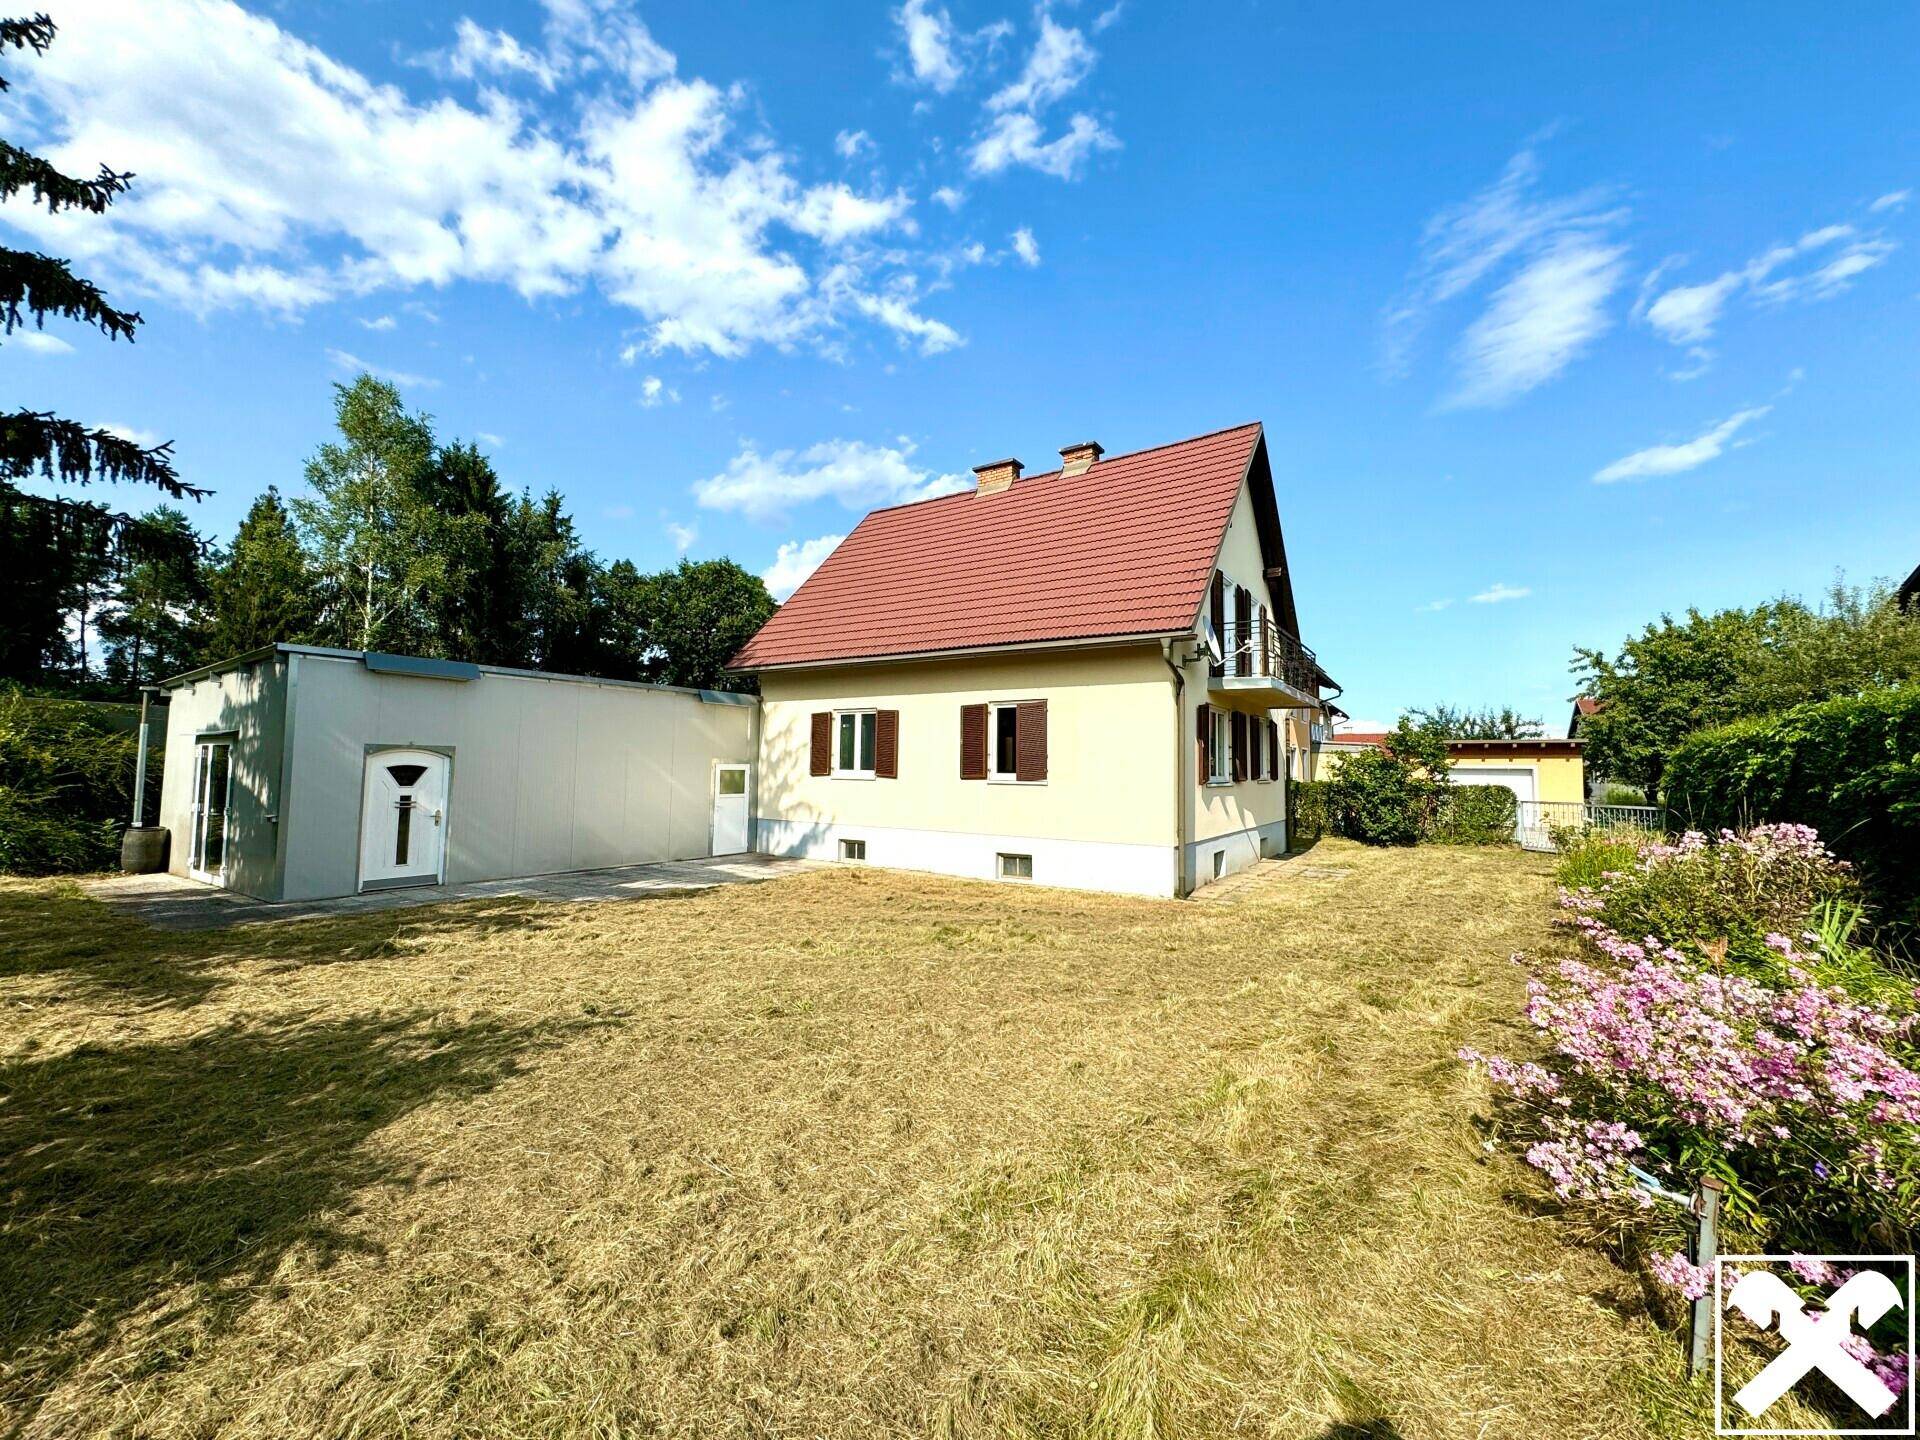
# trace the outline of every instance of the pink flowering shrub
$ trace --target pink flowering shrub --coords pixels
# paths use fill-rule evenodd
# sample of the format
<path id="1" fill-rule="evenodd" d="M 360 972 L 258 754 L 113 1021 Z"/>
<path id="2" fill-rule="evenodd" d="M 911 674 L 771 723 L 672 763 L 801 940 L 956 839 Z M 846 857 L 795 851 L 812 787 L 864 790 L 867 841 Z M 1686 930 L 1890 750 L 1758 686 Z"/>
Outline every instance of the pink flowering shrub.
<path id="1" fill-rule="evenodd" d="M 1545 1175 L 1561 1199 L 1601 1207 L 1649 1234 L 1672 1228 L 1634 1175 L 1635 1168 L 1682 1192 L 1709 1173 L 1726 1183 L 1725 1215 L 1765 1249 L 1844 1253 L 1891 1248 L 1868 1243 L 1870 1231 L 1909 1235 L 1920 1222 L 1920 1026 L 1912 989 L 1901 982 L 1862 996 L 1823 977 L 1833 956 L 1807 927 L 1807 912 L 1845 876 L 1810 830 L 1784 826 L 1642 846 L 1632 871 L 1610 874 L 1597 886 L 1562 893 L 1565 926 L 1577 940 L 1577 953 L 1551 961 L 1514 956 L 1529 971 L 1525 1015 L 1546 1048 L 1541 1060 L 1521 1061 L 1462 1050 L 1524 1116 L 1526 1161 Z M 1734 968 L 1709 916 L 1738 910 L 1755 930 L 1756 962 Z M 1680 1254 L 1651 1261 L 1655 1276 L 1689 1297 L 1700 1282 Z M 1659 919 L 1670 931 L 1619 928 L 1625 917 Z M 1669 870 L 1686 872 L 1685 883 L 1668 883 Z"/>
<path id="2" fill-rule="evenodd" d="M 1765 939 L 1768 934 L 1800 935 L 1823 905 L 1852 899 L 1858 888 L 1845 861 L 1836 859 L 1814 831 L 1802 825 L 1760 825 L 1743 832 L 1723 831 L 1716 837 L 1689 831 L 1673 843 L 1651 838 L 1635 845 L 1633 861 L 1564 891 L 1562 905 L 1630 937 L 1654 935 L 1699 957 L 1709 945 L 1738 964 L 1770 966 Z M 1587 880 L 1591 869 L 1575 863 L 1562 867 Z"/>

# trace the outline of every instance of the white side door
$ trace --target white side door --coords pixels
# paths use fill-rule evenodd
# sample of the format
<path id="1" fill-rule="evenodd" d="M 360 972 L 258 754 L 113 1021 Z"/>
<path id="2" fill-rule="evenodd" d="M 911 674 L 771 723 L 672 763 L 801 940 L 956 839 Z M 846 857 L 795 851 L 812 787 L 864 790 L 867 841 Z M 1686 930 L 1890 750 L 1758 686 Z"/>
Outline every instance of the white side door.
<path id="1" fill-rule="evenodd" d="M 749 822 L 750 766 L 743 763 L 720 762 L 715 767 L 711 841 L 711 853 L 717 856 L 742 853 L 750 849 Z"/>
<path id="2" fill-rule="evenodd" d="M 412 750 L 384 750 L 367 756 L 361 830 L 360 889 L 383 888 L 440 883 L 443 878 L 447 828 L 448 757 L 433 752 Z"/>
<path id="3" fill-rule="evenodd" d="M 189 839 L 189 873 L 195 878 L 215 884 L 223 884 L 226 854 L 227 814 L 231 798 L 232 742 L 223 740 L 198 743 L 195 752 L 191 833 Z"/>

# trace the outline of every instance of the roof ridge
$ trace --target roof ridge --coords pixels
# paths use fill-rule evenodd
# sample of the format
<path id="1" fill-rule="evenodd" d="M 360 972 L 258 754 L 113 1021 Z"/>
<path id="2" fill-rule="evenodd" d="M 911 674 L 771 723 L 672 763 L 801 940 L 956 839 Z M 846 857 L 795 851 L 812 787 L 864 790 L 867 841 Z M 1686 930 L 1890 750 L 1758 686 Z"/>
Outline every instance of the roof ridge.
<path id="1" fill-rule="evenodd" d="M 1102 466 L 1109 466 L 1122 461 L 1244 430 L 1261 427 L 1264 422 L 1255 419 L 1132 451 L 1106 455 L 1093 467 L 1079 473 L 1088 474 Z M 871 508 L 859 523 L 869 516 L 950 499 L 970 493 L 970 488 Z M 1030 482 L 1060 477 L 1064 469 L 1057 469 L 1020 476 L 1020 482 Z"/>

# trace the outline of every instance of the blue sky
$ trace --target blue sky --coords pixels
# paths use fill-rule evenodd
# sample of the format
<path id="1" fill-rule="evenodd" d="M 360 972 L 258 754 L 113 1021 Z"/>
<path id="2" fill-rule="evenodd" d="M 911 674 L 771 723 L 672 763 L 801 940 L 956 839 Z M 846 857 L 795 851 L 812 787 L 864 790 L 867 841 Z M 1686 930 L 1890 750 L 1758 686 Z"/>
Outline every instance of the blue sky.
<path id="1" fill-rule="evenodd" d="M 1920 356 L 1918 11 L 1911 7 L 1709 7 L 1172 5 L 1148 0 L 827 5 L 345 0 L 43 0 L 64 31 L 44 61 L 7 60 L 6 126 L 81 174 L 104 162 L 140 176 L 111 221 L 50 222 L 14 204 L 0 224 L 66 256 L 148 318 L 137 346 L 112 346 L 66 327 L 0 345 L 0 382 L 16 401 L 174 441 L 183 474 L 216 490 L 194 519 L 223 539 L 264 484 L 290 491 L 329 424 L 330 385 L 361 365 L 392 377 L 447 437 L 477 438 L 511 486 L 565 491 L 593 549 L 648 566 L 725 553 L 787 585 L 867 508 L 951 485 L 974 463 L 1012 453 L 1039 470 L 1082 437 L 1119 452 L 1259 417 L 1267 423 L 1304 632 L 1365 720 L 1427 702 L 1514 704 L 1563 724 L 1572 644 L 1611 644 L 1664 608 L 1741 603 L 1920 564 Z"/>

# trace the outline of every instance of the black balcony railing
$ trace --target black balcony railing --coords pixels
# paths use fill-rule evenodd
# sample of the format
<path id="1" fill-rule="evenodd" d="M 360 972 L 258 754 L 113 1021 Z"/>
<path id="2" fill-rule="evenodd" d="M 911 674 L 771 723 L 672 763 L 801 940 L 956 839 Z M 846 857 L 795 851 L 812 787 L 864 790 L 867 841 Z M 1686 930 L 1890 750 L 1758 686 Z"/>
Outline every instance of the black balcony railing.
<path id="1" fill-rule="evenodd" d="M 1318 695 L 1316 683 L 1319 669 L 1314 652 L 1295 636 L 1271 621 L 1253 621 L 1242 623 L 1228 622 L 1219 636 L 1222 659 L 1211 666 L 1211 674 L 1217 677 L 1275 678 L 1308 695 Z"/>

